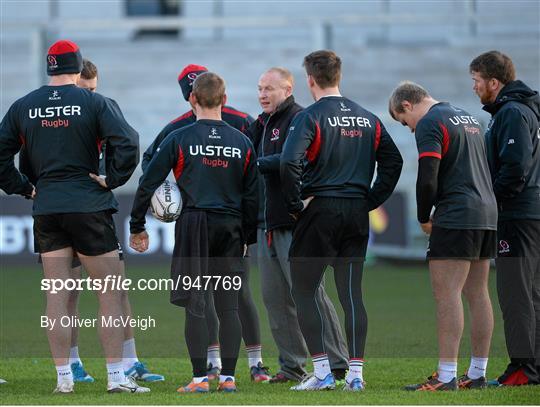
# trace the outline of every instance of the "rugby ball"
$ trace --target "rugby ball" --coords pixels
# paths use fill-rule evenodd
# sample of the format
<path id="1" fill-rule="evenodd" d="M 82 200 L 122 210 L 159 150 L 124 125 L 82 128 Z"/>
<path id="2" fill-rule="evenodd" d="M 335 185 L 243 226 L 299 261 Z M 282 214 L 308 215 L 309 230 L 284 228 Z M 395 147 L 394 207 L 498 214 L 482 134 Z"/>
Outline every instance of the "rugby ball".
<path id="1" fill-rule="evenodd" d="M 166 180 L 156 190 L 151 199 L 150 208 L 153 216 L 160 221 L 167 223 L 177 220 L 180 215 L 182 208 L 182 199 L 180 191 L 176 183 Z"/>

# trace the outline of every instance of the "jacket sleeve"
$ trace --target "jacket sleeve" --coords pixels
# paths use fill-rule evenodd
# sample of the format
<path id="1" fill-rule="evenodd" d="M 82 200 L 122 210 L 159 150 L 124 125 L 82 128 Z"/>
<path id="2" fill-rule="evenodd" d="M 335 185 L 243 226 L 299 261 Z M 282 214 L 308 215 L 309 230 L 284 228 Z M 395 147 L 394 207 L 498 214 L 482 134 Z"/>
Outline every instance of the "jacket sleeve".
<path id="1" fill-rule="evenodd" d="M 28 179 L 32 184 L 36 185 L 37 181 L 37 178 L 33 171 L 27 149 L 23 146 L 20 150 L 19 155 L 19 171 L 28 178 Z"/>
<path id="2" fill-rule="evenodd" d="M 168 125 L 164 127 L 145 151 L 142 158 L 141 167 L 143 172 L 145 171 L 156 152 L 157 149 L 167 136 L 169 134 L 168 129 Z"/>
<path id="3" fill-rule="evenodd" d="M 21 148 L 22 144 L 22 137 L 16 123 L 16 108 L 14 103 L 10 108 L 0 124 L 0 187 L 5 193 L 10 194 L 31 195 L 33 187 L 27 177 L 19 172 L 14 164 L 14 158 Z"/>
<path id="4" fill-rule="evenodd" d="M 431 211 L 436 202 L 438 186 L 438 175 L 440 163 L 440 159 L 432 156 L 426 156 L 419 159 L 418 174 L 416 186 L 417 214 L 417 218 L 420 223 L 426 223 L 430 220 Z"/>
<path id="5" fill-rule="evenodd" d="M 256 242 L 258 209 L 258 180 L 256 164 L 256 157 L 253 145 L 249 142 L 250 146 L 245 159 L 243 185 L 244 189 L 243 194 L 242 204 L 244 239 L 248 245 Z"/>
<path id="6" fill-rule="evenodd" d="M 493 189 L 498 201 L 509 199 L 513 198 L 522 191 L 525 185 L 526 178 L 533 164 L 533 153 L 532 140 L 530 130 L 525 118 L 517 108 L 509 108 L 501 111 L 496 119 L 498 123 L 494 123 L 492 131 L 496 130 L 498 157 L 500 165 L 496 174 L 494 174 L 494 182 Z"/>
<path id="7" fill-rule="evenodd" d="M 99 133 L 107 146 L 109 156 L 106 161 L 106 166 L 105 170 L 106 180 L 109 189 L 114 189 L 126 183 L 131 176 L 139 161 L 139 134 L 128 124 L 115 101 L 103 97 L 98 115 L 99 125 Z"/>
<path id="8" fill-rule="evenodd" d="M 130 226 L 130 233 L 138 233 L 145 230 L 145 216 L 154 192 L 161 185 L 177 162 L 180 155 L 180 148 L 173 137 L 164 143 L 155 157 L 150 163 L 147 169 L 143 174 L 140 180 L 135 196 L 131 213 Z"/>
<path id="9" fill-rule="evenodd" d="M 243 123 L 240 129 L 239 130 L 246 135 L 249 128 L 254 122 L 255 121 L 251 115 L 250 117 L 249 113 L 243 121 Z"/>
<path id="10" fill-rule="evenodd" d="M 380 139 L 378 147 L 376 151 L 377 173 L 377 177 L 368 194 L 368 210 L 370 211 L 378 207 L 387 200 L 394 190 L 400 176 L 403 164 L 402 156 L 388 133 L 380 121 L 377 118 L 377 125 L 380 130 Z"/>
<path id="11" fill-rule="evenodd" d="M 306 151 L 313 141 L 315 133 L 315 124 L 306 112 L 301 112 L 295 118 L 290 126 L 288 136 L 286 140 L 281 154 L 280 167 L 280 173 L 282 185 L 282 189 L 289 213 L 294 214 L 303 210 L 303 204 L 301 200 L 301 182 L 303 170 L 303 161 L 306 155 Z"/>
<path id="12" fill-rule="evenodd" d="M 281 153 L 269 155 L 262 157 L 257 158 L 257 166 L 261 174 L 275 173 L 279 174 L 280 168 L 280 161 Z"/>

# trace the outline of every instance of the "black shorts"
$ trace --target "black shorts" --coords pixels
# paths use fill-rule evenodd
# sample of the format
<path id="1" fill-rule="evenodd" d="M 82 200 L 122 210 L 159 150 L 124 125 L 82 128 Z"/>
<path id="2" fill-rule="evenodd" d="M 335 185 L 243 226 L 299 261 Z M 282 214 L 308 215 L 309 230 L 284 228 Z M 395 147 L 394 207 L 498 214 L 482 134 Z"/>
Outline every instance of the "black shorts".
<path id="1" fill-rule="evenodd" d="M 322 197 L 315 197 L 304 211 L 300 213 L 299 217 L 294 227 L 289 256 L 298 260 L 305 258 L 315 258 L 326 259 L 330 265 L 338 258 L 365 258 L 369 236 L 369 218 L 366 201 L 352 198 Z"/>
<path id="2" fill-rule="evenodd" d="M 82 264 L 78 256 L 74 253 L 73 259 L 72 262 L 72 268 L 80 267 Z M 119 242 L 118 243 L 118 250 L 119 260 L 122 261 L 124 260 L 123 250 Z M 40 264 L 42 263 L 42 259 L 41 254 L 39 254 L 38 259 L 38 263 Z"/>
<path id="3" fill-rule="evenodd" d="M 74 251 L 88 256 L 95 256 L 110 252 L 118 249 L 118 240 L 116 234 L 115 227 L 111 212 L 107 210 L 93 213 L 78 213 L 60 214 L 38 215 L 34 216 L 34 251 L 38 253 L 45 253 L 69 247 L 72 247 Z"/>
<path id="4" fill-rule="evenodd" d="M 497 239 L 497 232 L 493 230 L 455 229 L 444 228 L 433 226 L 426 255 L 427 259 L 461 259 L 468 260 L 491 259 L 496 257 Z"/>

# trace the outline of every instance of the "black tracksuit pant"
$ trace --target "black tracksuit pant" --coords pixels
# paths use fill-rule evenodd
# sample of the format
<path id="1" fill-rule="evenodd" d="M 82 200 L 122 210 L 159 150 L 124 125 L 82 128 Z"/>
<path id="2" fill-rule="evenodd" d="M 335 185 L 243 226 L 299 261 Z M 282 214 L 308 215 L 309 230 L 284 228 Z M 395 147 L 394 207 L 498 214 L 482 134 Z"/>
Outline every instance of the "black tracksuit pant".
<path id="1" fill-rule="evenodd" d="M 366 201 L 352 198 L 316 197 L 301 214 L 294 228 L 290 252 L 292 288 L 293 297 L 296 304 L 299 324 L 311 356 L 326 353 L 324 339 L 325 322 L 315 300 L 317 290 L 324 275 L 326 267 L 331 264 L 334 268 L 334 276 L 339 299 L 345 314 L 345 326 L 350 358 L 363 358 L 367 332 L 367 316 L 362 297 L 362 285 L 363 267 L 367 246 L 369 230 L 369 220 Z"/>
<path id="2" fill-rule="evenodd" d="M 511 362 L 501 381 L 521 367 L 529 379 L 529 383 L 540 383 L 540 363 L 540 220 L 513 220 L 511 221 L 499 221 L 498 228 L 499 252 L 496 260 L 497 272 L 497 288 L 499 303 L 502 311 L 507 349 Z"/>

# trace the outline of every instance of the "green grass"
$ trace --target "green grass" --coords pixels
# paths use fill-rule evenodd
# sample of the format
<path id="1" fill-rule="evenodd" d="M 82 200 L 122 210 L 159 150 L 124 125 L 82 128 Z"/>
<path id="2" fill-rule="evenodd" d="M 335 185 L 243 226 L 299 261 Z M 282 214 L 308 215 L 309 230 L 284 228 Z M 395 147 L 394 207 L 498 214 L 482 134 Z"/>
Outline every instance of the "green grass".
<path id="1" fill-rule="evenodd" d="M 166 376 L 166 382 L 151 384 L 152 393 L 137 395 L 108 395 L 105 391 L 106 381 L 105 368 L 95 328 L 80 329 L 80 352 L 86 368 L 96 379 L 95 384 L 77 384 L 75 394 L 59 396 L 51 393 L 55 385 L 55 370 L 50 358 L 44 329 L 39 327 L 39 317 L 44 311 L 44 295 L 39 289 L 40 272 L 38 267 L 3 269 L 0 275 L 0 376 L 9 382 L 0 386 L 0 404 L 207 404 L 234 404 L 238 405 L 275 404 L 302 405 L 325 404 L 514 404 L 537 404 L 540 399 L 540 386 L 533 387 L 490 389 L 483 391 L 461 391 L 453 393 L 408 393 L 399 389 L 404 385 L 422 380 L 435 369 L 437 361 L 435 319 L 428 272 L 425 266 L 378 265 L 367 267 L 363 285 L 365 302 L 369 317 L 369 327 L 364 374 L 368 386 L 362 394 L 350 394 L 339 391 L 296 394 L 288 390 L 289 385 L 252 384 L 249 380 L 247 363 L 242 350 L 237 371 L 239 393 L 233 394 L 179 395 L 174 391 L 178 385 L 188 383 L 191 370 L 183 336 L 183 310 L 168 304 L 168 292 L 129 292 L 135 315 L 150 315 L 157 320 L 157 328 L 136 332 L 138 354 L 152 370 Z M 261 302 L 257 269 L 251 271 L 251 285 L 259 311 L 264 360 L 274 373 L 277 369 L 277 353 L 271 337 L 264 307 Z M 502 323 L 497 303 L 492 274 L 490 284 L 496 319 L 496 323 L 488 372 L 491 378 L 504 370 L 506 360 Z M 167 266 L 151 267 L 132 266 L 127 271 L 131 279 L 165 277 L 168 272 Z M 92 293 L 84 292 L 80 304 L 80 315 L 94 317 L 96 301 Z M 460 373 L 467 368 L 469 351 L 468 332 L 466 328 L 461 348 Z M 331 272 L 327 272 L 327 290 L 333 299 L 337 299 Z"/>
<path id="2" fill-rule="evenodd" d="M 130 395 L 118 394 L 110 395 L 105 392 L 106 377 L 102 359 L 85 359 L 86 368 L 97 378 L 94 384 L 76 384 L 76 394 L 68 395 L 56 395 L 51 393 L 55 385 L 55 371 L 49 359 L 2 359 L 1 375 L 9 378 L 9 383 L 0 386 L 0 404 L 67 404 L 71 405 L 90 404 L 94 405 L 111 404 L 206 404 L 262 405 L 273 404 L 302 405 L 331 404 L 382 404 L 386 405 L 403 404 L 451 404 L 464 405 L 495 404 L 502 405 L 537 404 L 540 397 L 540 386 L 533 387 L 490 389 L 479 391 L 467 391 L 431 393 L 410 393 L 399 389 L 402 385 L 422 379 L 422 375 L 433 366 L 434 361 L 429 359 L 370 359 L 365 369 L 366 391 L 354 394 L 339 391 L 310 393 L 295 393 L 288 390 L 289 385 L 252 384 L 249 380 L 245 359 L 240 359 L 237 378 L 239 390 L 238 394 L 222 394 L 215 392 L 203 395 L 178 395 L 175 390 L 178 385 L 187 383 L 190 379 L 190 365 L 188 360 L 156 358 L 146 360 L 155 371 L 166 374 L 166 382 L 149 384 L 152 390 L 150 394 Z M 490 366 L 502 369 L 504 365 L 504 359 L 490 360 Z M 276 368 L 274 361 L 270 361 L 271 367 Z"/>

